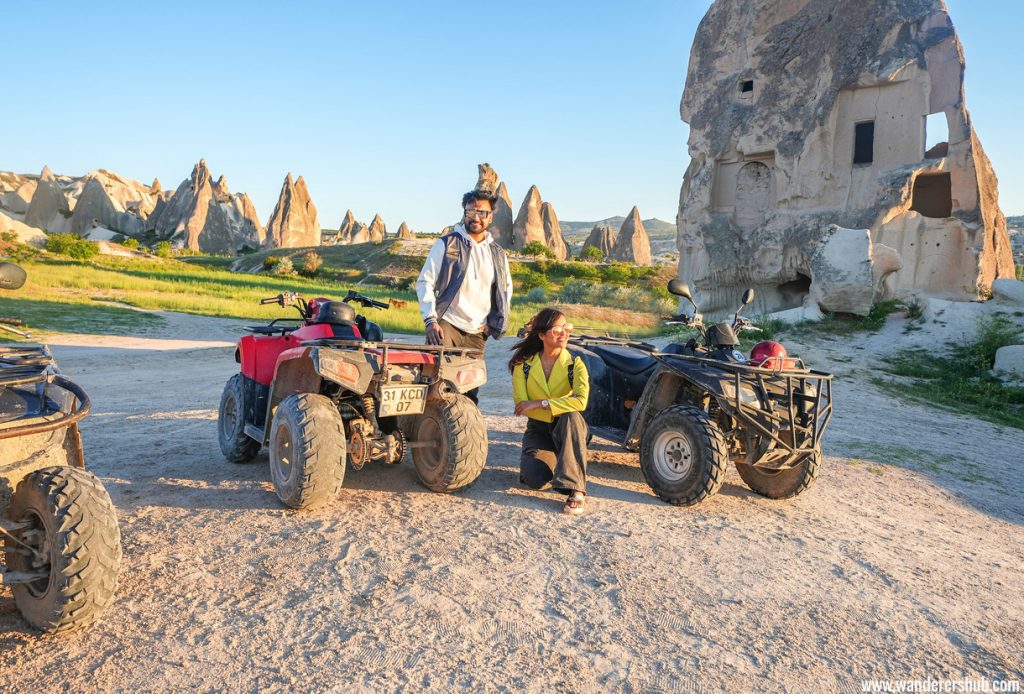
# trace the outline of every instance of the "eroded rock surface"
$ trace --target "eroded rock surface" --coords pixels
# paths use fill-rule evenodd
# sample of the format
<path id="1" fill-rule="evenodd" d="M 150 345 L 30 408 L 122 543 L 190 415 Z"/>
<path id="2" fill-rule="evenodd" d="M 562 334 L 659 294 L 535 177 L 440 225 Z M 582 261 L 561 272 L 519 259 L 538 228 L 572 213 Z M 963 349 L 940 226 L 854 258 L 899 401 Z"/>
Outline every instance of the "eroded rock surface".
<path id="1" fill-rule="evenodd" d="M 56 178 L 49 168 L 44 166 L 24 218 L 24 223 L 29 226 L 39 228 L 52 233 L 60 233 L 67 232 L 70 228 L 71 207 L 67 198 Z"/>
<path id="2" fill-rule="evenodd" d="M 514 245 L 515 249 L 520 250 L 527 244 L 536 241 L 545 244 L 544 226 L 541 209 L 543 203 L 537 186 L 533 184 L 528 191 L 514 222 L 513 229 Z"/>
<path id="3" fill-rule="evenodd" d="M 581 249 L 581 253 L 591 247 L 597 248 L 601 253 L 603 257 L 607 258 L 611 256 L 615 243 L 615 231 L 607 224 L 599 223 L 594 225 L 587 239 L 584 243 Z"/>
<path id="4" fill-rule="evenodd" d="M 386 237 L 386 225 L 378 212 L 371 222 L 368 229 L 369 240 L 378 243 L 382 242 Z"/>
<path id="5" fill-rule="evenodd" d="M 972 127 L 963 97 L 963 49 L 941 0 L 851 3 L 829 0 L 716 0 L 699 26 L 691 53 L 680 116 L 690 125 L 690 164 L 683 183 L 677 221 L 681 278 L 691 283 L 702 310 L 730 309 L 746 287 L 756 288 L 760 311 L 799 307 L 811 292 L 813 254 L 833 226 L 868 230 L 872 243 L 895 249 L 900 267 L 887 281 L 893 292 L 961 299 L 977 298 L 999 277 L 1014 276 L 1004 217 L 998 207 L 995 174 Z M 851 298 L 853 304 L 832 309 L 863 312 L 863 301 Z M 860 275 L 864 283 L 874 283 L 877 271 Z"/>
<path id="6" fill-rule="evenodd" d="M 652 260 L 650 239 L 646 232 L 640 215 L 636 206 L 634 206 L 623 222 L 618 233 L 612 253 L 612 257 L 617 260 L 635 263 L 639 265 L 652 265 Z"/>
<path id="7" fill-rule="evenodd" d="M 506 249 L 512 249 L 514 245 L 514 235 L 513 231 L 514 223 L 510 197 L 505 182 L 500 182 L 495 193 L 496 198 L 494 206 L 494 214 L 489 231 L 498 243 Z"/>
<path id="8" fill-rule="evenodd" d="M 562 260 L 566 259 L 568 252 L 566 244 L 563 238 L 557 215 L 552 205 L 548 202 L 543 202 L 541 209 L 541 214 L 544 230 L 545 243 L 550 250 L 555 254 L 556 259 Z"/>
<path id="9" fill-rule="evenodd" d="M 194 167 L 190 177 L 184 180 L 170 196 L 166 198 L 162 191 L 157 191 L 153 211 L 146 220 L 144 226 L 175 245 L 209 253 L 235 253 L 244 248 L 258 249 L 264 241 L 265 232 L 258 219 L 253 203 L 247 194 L 231 194 L 222 175 L 215 185 L 205 160 L 201 160 Z"/>
<path id="10" fill-rule="evenodd" d="M 294 182 L 289 172 L 284 182 L 278 200 L 268 221 L 264 246 L 283 248 L 291 247 L 320 246 L 321 232 L 316 208 L 311 199 L 304 179 L 300 175 Z"/>
<path id="11" fill-rule="evenodd" d="M 416 234 L 412 231 L 410 229 L 404 220 L 400 225 L 398 229 L 396 237 L 399 239 L 412 239 L 416 238 Z"/>

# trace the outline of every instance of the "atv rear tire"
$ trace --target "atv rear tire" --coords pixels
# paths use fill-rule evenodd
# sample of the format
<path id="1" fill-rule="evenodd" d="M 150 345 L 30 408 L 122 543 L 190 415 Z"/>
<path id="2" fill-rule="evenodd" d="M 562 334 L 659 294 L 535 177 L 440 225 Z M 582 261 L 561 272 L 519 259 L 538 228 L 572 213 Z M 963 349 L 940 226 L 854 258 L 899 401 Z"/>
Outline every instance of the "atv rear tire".
<path id="1" fill-rule="evenodd" d="M 251 462 L 259 452 L 261 444 L 244 433 L 246 405 L 244 395 L 243 378 L 242 374 L 236 374 L 227 381 L 221 399 L 218 417 L 218 434 L 220 447 L 225 458 L 231 463 L 244 463 Z"/>
<path id="2" fill-rule="evenodd" d="M 96 619 L 112 601 L 117 585 L 121 555 L 120 536 L 115 509 L 107 492 L 97 478 L 84 469 L 63 466 L 37 469 L 20 482 L 6 514 L 12 522 L 29 524 L 26 528 L 14 531 L 15 538 L 39 551 L 35 557 L 12 551 L 21 546 L 8 536 L 5 541 L 7 569 L 19 572 L 45 573 L 46 576 L 27 583 L 13 583 L 11 587 L 15 601 L 26 621 L 43 631 L 66 631 L 85 627 Z"/>
<path id="3" fill-rule="evenodd" d="M 318 394 L 304 393 L 289 396 L 280 403 L 274 415 L 270 433 L 269 452 L 271 474 L 276 493 L 283 503 L 292 508 L 305 509 L 321 506 L 333 500 L 342 484 L 345 470 L 346 442 L 342 419 L 334 405 L 328 398 Z"/>
<path id="4" fill-rule="evenodd" d="M 675 505 L 692 505 L 700 502 L 716 493 L 723 482 L 728 458 L 726 443 L 720 429 L 702 409 L 691 406 L 675 405 L 666 408 L 654 416 L 647 426 L 641 441 L 640 464 L 647 483 L 661 499 Z"/>
<path id="5" fill-rule="evenodd" d="M 415 442 L 437 442 L 433 447 L 412 447 L 413 462 L 421 482 L 431 491 L 447 493 L 463 489 L 469 486 L 478 478 L 486 462 L 488 443 L 487 431 L 478 408 L 471 400 L 461 394 L 454 394 L 448 399 L 436 398 L 428 401 L 423 414 L 412 418 L 411 434 Z"/>
<path id="6" fill-rule="evenodd" d="M 812 484 L 819 474 L 821 458 L 821 450 L 815 450 L 796 466 L 790 469 L 775 471 L 762 469 L 743 463 L 736 463 L 736 469 L 743 481 L 755 492 L 771 499 L 783 499 L 795 497 L 803 492 Z"/>

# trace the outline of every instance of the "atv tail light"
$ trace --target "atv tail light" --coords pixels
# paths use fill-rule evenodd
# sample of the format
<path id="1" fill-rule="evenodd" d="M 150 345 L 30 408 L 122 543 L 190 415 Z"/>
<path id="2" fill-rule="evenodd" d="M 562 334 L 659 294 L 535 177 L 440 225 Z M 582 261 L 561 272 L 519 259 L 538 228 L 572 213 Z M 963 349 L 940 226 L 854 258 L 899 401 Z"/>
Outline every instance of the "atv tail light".
<path id="1" fill-rule="evenodd" d="M 481 386 L 486 382 L 486 370 L 478 366 L 470 366 L 459 369 L 456 375 L 456 382 L 461 391 Z"/>
<path id="2" fill-rule="evenodd" d="M 327 362 L 321 362 L 320 367 L 322 375 L 343 384 L 355 385 L 359 379 L 359 369 L 353 364 L 344 361 L 334 360 Z"/>

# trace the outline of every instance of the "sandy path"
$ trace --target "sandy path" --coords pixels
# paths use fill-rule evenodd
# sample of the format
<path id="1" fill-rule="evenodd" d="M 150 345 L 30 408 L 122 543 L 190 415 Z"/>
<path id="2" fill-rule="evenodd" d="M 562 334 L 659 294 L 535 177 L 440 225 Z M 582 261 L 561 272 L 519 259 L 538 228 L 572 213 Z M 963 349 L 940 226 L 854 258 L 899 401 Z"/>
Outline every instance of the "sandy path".
<path id="1" fill-rule="evenodd" d="M 838 363 L 837 414 L 826 441 L 826 463 L 817 484 L 799 499 L 777 502 L 755 496 L 733 471 L 719 495 L 696 508 L 678 509 L 659 502 L 644 484 L 635 456 L 599 444 L 592 464 L 589 513 L 578 519 L 564 518 L 554 495 L 519 488 L 516 469 L 522 421 L 509 416 L 507 375 L 501 368 L 510 339 L 489 348 L 490 381 L 482 399 L 491 441 L 489 464 L 474 488 L 453 496 L 433 495 L 418 485 L 411 463 L 350 471 L 335 505 L 309 514 L 282 509 L 268 482 L 265 453 L 252 465 L 225 464 L 216 444 L 215 409 L 223 383 L 235 370 L 230 347 L 208 347 L 231 337 L 233 328 L 213 319 L 179 317 L 169 330 L 149 340 L 64 337 L 54 340 L 61 363 L 91 394 L 96 409 L 83 425 L 89 465 L 105 482 L 119 510 L 125 556 L 118 599 L 101 624 L 79 636 L 39 637 L 22 623 L 7 592 L 0 590 L 0 690 L 16 692 L 64 690 L 326 690 L 727 691 L 859 691 L 861 679 L 976 676 L 1023 679 L 1024 485 L 1021 480 L 1024 433 L 886 399 L 860 378 L 879 336 L 808 346 L 806 355 L 857 354 L 855 361 Z"/>

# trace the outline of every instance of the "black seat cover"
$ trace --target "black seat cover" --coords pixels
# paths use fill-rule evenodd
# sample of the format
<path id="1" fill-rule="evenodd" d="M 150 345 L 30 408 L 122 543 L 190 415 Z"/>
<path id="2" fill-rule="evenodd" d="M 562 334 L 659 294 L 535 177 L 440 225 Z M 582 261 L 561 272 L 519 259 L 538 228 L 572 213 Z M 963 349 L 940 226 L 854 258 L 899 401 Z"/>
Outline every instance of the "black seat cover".
<path id="1" fill-rule="evenodd" d="M 656 362 L 654 358 L 644 352 L 633 349 L 609 345 L 590 345 L 590 349 L 597 354 L 612 368 L 630 374 L 640 374 L 653 366 Z"/>

